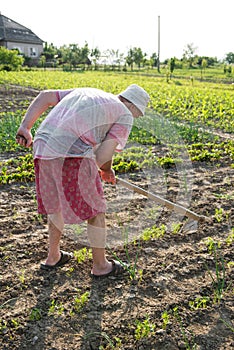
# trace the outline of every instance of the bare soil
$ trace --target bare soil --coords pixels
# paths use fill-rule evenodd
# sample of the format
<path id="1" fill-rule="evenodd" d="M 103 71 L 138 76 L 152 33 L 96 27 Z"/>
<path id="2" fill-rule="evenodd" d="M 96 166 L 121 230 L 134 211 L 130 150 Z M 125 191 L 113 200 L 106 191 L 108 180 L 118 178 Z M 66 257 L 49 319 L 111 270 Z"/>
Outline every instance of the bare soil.
<path id="1" fill-rule="evenodd" d="M 129 272 L 118 278 L 110 277 L 100 280 L 94 280 L 90 275 L 92 260 L 79 263 L 74 259 L 62 268 L 50 272 L 40 271 L 40 263 L 47 256 L 47 220 L 37 215 L 34 183 L 14 183 L 0 186 L 0 256 L 1 260 L 0 295 L 0 349 L 54 350 L 77 349 L 85 350 L 112 349 L 166 350 L 189 349 L 212 350 L 234 350 L 234 293 L 233 284 L 234 270 L 233 241 L 228 240 L 234 225 L 234 211 L 233 207 L 234 191 L 234 169 L 230 166 L 231 160 L 225 156 L 220 161 L 209 163 L 194 163 L 189 175 L 193 178 L 190 206 L 191 210 L 211 219 L 186 229 L 186 218 L 182 218 L 182 226 L 177 233 L 174 226 L 178 218 L 167 209 L 154 203 L 140 195 L 134 195 L 126 189 L 105 185 L 105 190 L 108 203 L 107 224 L 111 239 L 108 255 L 111 259 L 115 253 L 122 261 L 130 261 L 133 267 L 136 262 L 135 278 L 131 280 Z M 2 89 L 0 96 L 1 110 L 15 110 L 25 105 L 24 101 L 32 99 L 36 92 L 29 89 Z M 77 251 L 85 246 L 81 227 L 79 233 L 72 227 L 66 227 L 61 244 L 62 249 L 71 252 Z M 181 190 L 179 185 L 180 175 L 178 169 L 172 168 L 166 171 L 167 180 L 163 195 L 173 202 Z M 160 237 L 145 241 L 139 238 L 144 228 L 154 225 L 167 225 L 166 233 Z M 137 185 L 160 193 L 160 187 L 156 178 L 154 184 L 147 183 L 147 178 L 138 173 L 133 173 L 125 177 Z M 208 239 L 221 243 L 217 257 L 209 250 Z M 217 280 L 224 282 L 222 296 L 220 301 L 216 298 Z M 89 293 L 88 301 L 79 309 L 76 297 L 80 298 L 85 292 Z M 127 227 L 131 227 L 129 243 L 118 235 Z M 20 153 L 10 154 L 1 154 L 2 160 L 17 157 Z M 217 209 L 223 209 L 222 215 L 217 216 Z M 163 320 L 162 313 L 168 317 Z M 207 301 L 199 304 L 202 299 Z"/>

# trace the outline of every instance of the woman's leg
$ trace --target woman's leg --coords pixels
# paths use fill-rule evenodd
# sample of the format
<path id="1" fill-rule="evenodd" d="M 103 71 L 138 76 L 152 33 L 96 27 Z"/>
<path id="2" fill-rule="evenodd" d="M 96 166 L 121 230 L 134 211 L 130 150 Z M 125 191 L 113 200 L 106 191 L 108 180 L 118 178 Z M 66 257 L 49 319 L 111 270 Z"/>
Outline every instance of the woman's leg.
<path id="1" fill-rule="evenodd" d="M 94 218 L 88 219 L 87 232 L 90 243 L 92 250 L 93 262 L 92 273 L 96 275 L 100 275 L 108 273 L 112 270 L 113 266 L 111 262 L 107 260 L 105 247 L 106 243 L 106 236 L 105 213 L 98 213 Z"/>
<path id="2" fill-rule="evenodd" d="M 64 224 L 63 218 L 61 213 L 54 213 L 56 214 L 52 214 L 48 215 L 48 224 L 49 238 L 49 242 L 48 255 L 45 264 L 50 265 L 54 265 L 59 261 L 61 256 L 60 247 L 60 240 L 63 232 Z"/>

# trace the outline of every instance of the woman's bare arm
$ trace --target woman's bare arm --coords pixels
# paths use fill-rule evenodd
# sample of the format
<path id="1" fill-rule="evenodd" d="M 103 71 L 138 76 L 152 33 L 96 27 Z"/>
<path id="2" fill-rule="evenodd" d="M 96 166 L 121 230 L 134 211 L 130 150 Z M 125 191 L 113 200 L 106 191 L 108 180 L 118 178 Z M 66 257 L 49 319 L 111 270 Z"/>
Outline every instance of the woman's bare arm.
<path id="1" fill-rule="evenodd" d="M 40 92 L 37 96 L 32 102 L 27 110 L 23 120 L 22 121 L 20 126 L 17 131 L 16 138 L 16 142 L 21 145 L 29 148 L 32 143 L 32 138 L 31 129 L 37 120 L 49 107 L 53 107 L 54 106 L 59 102 L 58 99 L 56 91 L 52 90 L 45 90 Z"/>

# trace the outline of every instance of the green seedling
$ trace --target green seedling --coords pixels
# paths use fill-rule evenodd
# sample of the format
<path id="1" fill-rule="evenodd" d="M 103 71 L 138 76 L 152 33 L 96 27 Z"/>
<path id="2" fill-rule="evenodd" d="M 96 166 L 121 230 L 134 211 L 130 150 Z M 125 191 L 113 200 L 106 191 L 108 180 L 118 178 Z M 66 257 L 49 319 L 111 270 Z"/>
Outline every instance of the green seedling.
<path id="1" fill-rule="evenodd" d="M 64 307 L 61 302 L 57 302 L 57 301 L 53 299 L 51 302 L 51 304 L 49 308 L 48 313 L 49 316 L 54 314 L 59 315 L 61 315 L 63 313 L 64 309 Z"/>
<path id="2" fill-rule="evenodd" d="M 10 322 L 13 326 L 13 327 L 17 329 L 19 326 L 19 321 L 16 319 L 12 318 L 10 321 Z"/>
<path id="3" fill-rule="evenodd" d="M 162 329 L 163 328 L 165 330 L 170 321 L 170 317 L 171 317 L 169 313 L 166 311 L 164 311 L 161 316 L 163 321 Z"/>
<path id="4" fill-rule="evenodd" d="M 161 227 L 157 227 L 155 224 L 153 227 L 145 229 L 142 234 L 142 236 L 141 236 L 144 241 L 147 241 L 153 238 L 159 238 L 163 237 L 166 232 L 166 226 L 164 225 L 159 226 Z"/>
<path id="5" fill-rule="evenodd" d="M 75 296 L 73 302 L 73 310 L 76 312 L 80 312 L 81 310 L 88 301 L 89 300 L 90 292 L 88 292 L 88 291 L 80 295 Z"/>
<path id="6" fill-rule="evenodd" d="M 221 247 L 221 244 L 218 240 L 218 242 L 213 239 L 214 238 L 208 237 L 205 243 L 207 247 L 209 254 L 213 254 L 216 250 L 216 249 Z"/>
<path id="7" fill-rule="evenodd" d="M 234 261 L 231 261 L 227 263 L 228 270 L 229 269 L 234 268 Z"/>
<path id="8" fill-rule="evenodd" d="M 232 231 L 228 236 L 226 240 L 226 244 L 229 246 L 234 243 L 234 228 L 232 228 Z"/>
<path id="9" fill-rule="evenodd" d="M 181 332 L 185 345 L 185 349 L 188 350 L 195 350 L 197 349 L 197 345 L 194 341 L 194 337 L 192 335 L 192 339 L 190 342 L 191 334 L 187 335 L 188 331 L 184 328 L 183 323 L 178 311 L 178 307 L 174 307 L 173 310 L 173 315 L 175 319 L 178 323 L 180 327 Z"/>
<path id="10" fill-rule="evenodd" d="M 137 241 L 137 245 L 138 245 L 137 251 L 135 255 L 134 261 L 132 264 L 131 259 L 131 258 L 129 254 L 128 244 L 129 246 L 128 237 L 128 230 L 126 229 L 125 228 L 123 233 L 125 237 L 124 238 L 124 247 L 127 260 L 127 262 L 126 263 L 119 258 L 116 254 L 117 253 L 113 252 L 110 248 L 110 251 L 116 260 L 123 266 L 124 266 L 129 275 L 131 280 L 135 280 L 139 279 L 141 282 L 143 274 L 143 270 L 139 270 L 138 272 L 137 265 L 139 254 L 140 248 L 141 248 L 140 244 L 140 240 L 136 241 L 135 240 L 135 245 Z"/>
<path id="11" fill-rule="evenodd" d="M 224 259 L 222 255 L 218 249 L 219 248 L 217 244 L 212 244 L 212 248 L 211 252 L 214 257 L 215 265 L 215 275 L 214 277 L 211 271 L 208 267 L 206 263 L 206 266 L 207 270 L 212 280 L 214 289 L 214 303 L 218 302 L 222 299 L 224 291 L 228 289 L 231 286 L 225 287 L 226 281 L 226 272 Z"/>
<path id="12" fill-rule="evenodd" d="M 25 278 L 25 270 L 22 270 L 19 276 L 19 279 L 21 284 L 25 284 L 26 279 Z"/>
<path id="13" fill-rule="evenodd" d="M 223 208 L 216 208 L 215 210 L 215 214 L 214 216 L 217 222 L 222 222 L 223 218 L 224 212 Z"/>
<path id="14" fill-rule="evenodd" d="M 74 251 L 74 258 L 76 259 L 77 263 L 81 263 L 87 260 L 90 260 L 92 258 L 92 254 L 91 249 L 88 249 L 85 247 L 77 251 Z"/>
<path id="15" fill-rule="evenodd" d="M 143 321 L 136 320 L 135 334 L 134 335 L 135 339 L 138 340 L 142 339 L 154 334 L 155 324 L 151 323 L 148 317 Z"/>
<path id="16" fill-rule="evenodd" d="M 171 226 L 172 232 L 173 234 L 177 234 L 180 230 L 182 226 L 182 223 L 172 223 L 172 228 Z"/>
<path id="17" fill-rule="evenodd" d="M 7 330 L 7 321 L 6 320 L 2 320 L 1 318 L 0 323 L 0 334 L 4 334 Z"/>
<path id="18" fill-rule="evenodd" d="M 207 308 L 207 304 L 210 300 L 210 298 L 205 296 L 203 297 L 198 297 L 194 300 L 196 301 L 190 301 L 189 304 L 190 307 L 195 310 Z"/>
<path id="19" fill-rule="evenodd" d="M 37 321 L 41 319 L 42 317 L 41 310 L 38 308 L 33 308 L 31 311 L 31 312 L 29 316 L 29 320 L 32 321 Z"/>
<path id="20" fill-rule="evenodd" d="M 227 327 L 228 328 L 234 333 L 234 327 L 224 320 L 222 319 L 220 319 Z"/>
<path id="21" fill-rule="evenodd" d="M 72 268 L 71 266 L 66 273 L 66 274 L 69 278 L 72 274 L 74 270 L 73 266 Z"/>

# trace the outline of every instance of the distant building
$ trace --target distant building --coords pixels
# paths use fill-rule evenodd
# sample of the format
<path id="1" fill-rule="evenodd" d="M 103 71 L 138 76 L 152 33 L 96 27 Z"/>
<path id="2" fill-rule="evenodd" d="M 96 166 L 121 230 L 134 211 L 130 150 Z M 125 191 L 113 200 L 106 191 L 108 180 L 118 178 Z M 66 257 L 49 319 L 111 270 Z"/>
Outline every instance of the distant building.
<path id="1" fill-rule="evenodd" d="M 40 56 L 43 51 L 43 41 L 35 34 L 29 29 L 5 16 L 0 13 L 0 46 L 3 46 L 9 50 L 14 49 L 18 49 L 20 53 L 29 58 L 33 61 L 37 62 Z"/>

